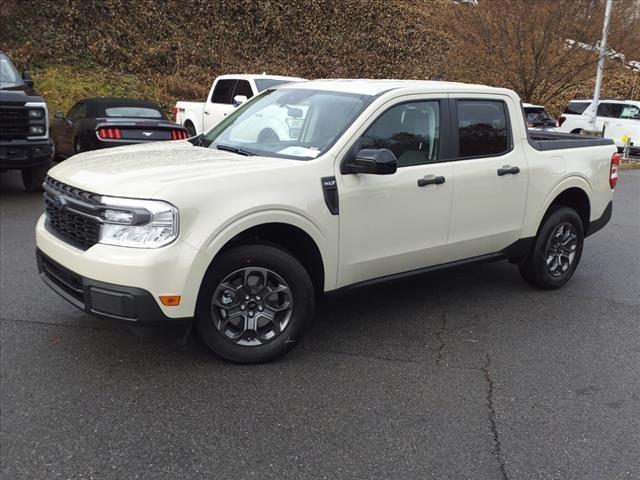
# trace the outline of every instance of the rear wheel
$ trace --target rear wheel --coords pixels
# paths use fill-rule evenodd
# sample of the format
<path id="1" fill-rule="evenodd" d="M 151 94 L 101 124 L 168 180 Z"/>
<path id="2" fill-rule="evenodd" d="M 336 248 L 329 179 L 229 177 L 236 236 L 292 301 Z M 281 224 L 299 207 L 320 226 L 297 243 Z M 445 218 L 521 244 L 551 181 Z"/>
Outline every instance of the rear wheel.
<path id="1" fill-rule="evenodd" d="M 314 291 L 309 275 L 297 259 L 284 250 L 268 245 L 257 244 L 238 246 L 222 252 L 209 269 L 201 287 L 196 313 L 197 330 L 205 343 L 212 351 L 225 359 L 240 363 L 256 363 L 270 361 L 288 352 L 300 339 L 312 321 L 314 308 Z"/>
<path id="2" fill-rule="evenodd" d="M 45 179 L 47 172 L 51 166 L 50 164 L 46 164 L 40 166 L 22 169 L 21 173 L 24 187 L 27 191 L 32 192 L 39 192 L 43 191 L 43 183 Z"/>
<path id="3" fill-rule="evenodd" d="M 197 134 L 196 130 L 194 126 L 191 122 L 186 122 L 184 126 L 186 128 L 189 138 L 196 136 Z"/>
<path id="4" fill-rule="evenodd" d="M 574 209 L 567 207 L 557 207 L 547 215 L 539 231 L 530 254 L 520 266 L 520 273 L 527 282 L 533 286 L 543 289 L 556 289 L 568 282 L 575 272 L 580 261 L 584 240 L 584 231 L 582 222 L 580 217 Z"/>

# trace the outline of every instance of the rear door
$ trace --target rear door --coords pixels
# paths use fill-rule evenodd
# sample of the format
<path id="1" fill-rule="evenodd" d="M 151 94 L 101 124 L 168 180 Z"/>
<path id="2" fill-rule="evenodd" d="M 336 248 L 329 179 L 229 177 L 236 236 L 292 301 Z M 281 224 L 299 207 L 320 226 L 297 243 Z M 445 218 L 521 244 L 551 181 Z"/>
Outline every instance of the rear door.
<path id="1" fill-rule="evenodd" d="M 606 114 L 604 121 L 605 137 L 613 139 L 618 147 L 623 147 L 627 138 L 638 141 L 638 136 L 640 132 L 640 107 L 632 104 L 625 104 L 621 103 L 617 104 L 608 103 L 599 104 L 598 113 L 599 117 L 601 113 Z"/>
<path id="2" fill-rule="evenodd" d="M 509 98 L 498 95 L 484 95 L 480 98 L 473 95 L 456 94 L 451 96 L 452 152 L 455 159 L 453 163 L 453 192 L 448 243 L 444 262 L 460 260 L 500 251 L 519 239 L 522 229 L 527 196 L 528 170 L 518 137 L 526 136 L 520 109 Z"/>
<path id="3" fill-rule="evenodd" d="M 203 114 L 203 130 L 205 134 L 207 132 L 225 118 L 233 109 L 232 101 L 234 89 L 236 83 L 236 79 L 217 79 L 211 93 L 211 96 L 205 104 Z"/>

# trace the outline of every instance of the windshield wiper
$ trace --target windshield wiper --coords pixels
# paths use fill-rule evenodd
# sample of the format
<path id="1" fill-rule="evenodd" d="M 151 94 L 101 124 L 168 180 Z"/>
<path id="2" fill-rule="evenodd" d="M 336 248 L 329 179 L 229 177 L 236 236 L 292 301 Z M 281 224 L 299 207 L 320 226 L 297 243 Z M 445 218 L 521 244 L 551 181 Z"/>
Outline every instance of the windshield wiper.
<path id="1" fill-rule="evenodd" d="M 246 156 L 254 156 L 255 154 L 251 152 L 237 147 L 227 145 L 219 144 L 215 146 L 217 149 L 227 151 Z"/>

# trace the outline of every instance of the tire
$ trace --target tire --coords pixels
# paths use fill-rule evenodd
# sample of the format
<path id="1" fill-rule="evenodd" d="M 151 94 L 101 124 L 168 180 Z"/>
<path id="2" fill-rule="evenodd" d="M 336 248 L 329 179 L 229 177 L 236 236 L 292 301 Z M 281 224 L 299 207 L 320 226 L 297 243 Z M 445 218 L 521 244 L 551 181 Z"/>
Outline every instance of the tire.
<path id="1" fill-rule="evenodd" d="M 559 206 L 550 211 L 545 217 L 540 228 L 531 251 L 524 262 L 520 264 L 519 269 L 522 276 L 529 284 L 537 288 L 548 290 L 560 288 L 570 280 L 578 266 L 580 261 L 584 243 L 584 229 L 581 218 L 573 208 Z"/>
<path id="2" fill-rule="evenodd" d="M 312 282 L 306 270 L 296 258 L 286 251 L 270 245 L 254 244 L 234 247 L 220 253 L 209 268 L 202 283 L 196 308 L 196 328 L 204 343 L 218 356 L 235 363 L 259 363 L 271 361 L 285 354 L 297 344 L 313 320 L 315 298 Z"/>
<path id="3" fill-rule="evenodd" d="M 187 123 L 183 126 L 186 128 L 189 138 L 196 136 L 197 134 L 196 130 L 194 126 L 191 122 L 185 122 Z"/>
<path id="4" fill-rule="evenodd" d="M 47 164 L 35 167 L 26 168 L 21 171 L 24 188 L 29 192 L 43 192 L 43 183 L 45 179 L 47 172 L 51 166 L 50 164 Z"/>

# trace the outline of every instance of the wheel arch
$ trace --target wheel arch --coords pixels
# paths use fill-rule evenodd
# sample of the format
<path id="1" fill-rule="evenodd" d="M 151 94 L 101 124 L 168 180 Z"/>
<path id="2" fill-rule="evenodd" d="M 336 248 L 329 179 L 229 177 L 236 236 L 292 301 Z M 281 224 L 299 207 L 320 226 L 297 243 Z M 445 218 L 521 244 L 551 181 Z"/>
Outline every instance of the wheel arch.
<path id="1" fill-rule="evenodd" d="M 325 278 L 324 265 L 320 251 L 312 237 L 302 229 L 287 223 L 279 223 L 275 222 L 256 225 L 241 232 L 232 238 L 220 249 L 219 254 L 236 245 L 244 245 L 254 243 L 263 243 L 284 249 L 297 258 L 307 271 L 317 294 L 323 293 Z"/>
<path id="2" fill-rule="evenodd" d="M 544 212 L 539 218 L 538 229 L 552 210 L 559 206 L 564 206 L 572 208 L 577 212 L 580 217 L 583 224 L 583 228 L 586 234 L 589 227 L 591 212 L 591 202 L 588 192 L 588 186 L 578 185 L 574 182 L 559 188 L 551 195 L 547 202 Z"/>
<path id="3" fill-rule="evenodd" d="M 263 211 L 257 212 L 237 220 L 212 237 L 208 245 L 203 248 L 210 260 L 203 275 L 209 267 L 223 251 L 236 245 L 251 243 L 252 241 L 279 247 L 289 252 L 297 258 L 309 273 L 316 293 L 320 294 L 335 287 L 336 270 L 337 266 L 328 261 L 330 255 L 325 237 L 313 223 L 304 217 L 293 212 Z"/>

